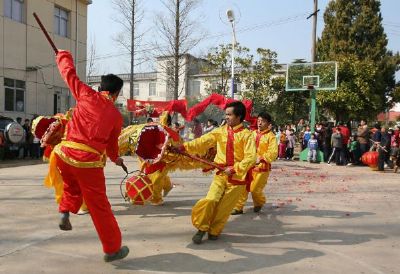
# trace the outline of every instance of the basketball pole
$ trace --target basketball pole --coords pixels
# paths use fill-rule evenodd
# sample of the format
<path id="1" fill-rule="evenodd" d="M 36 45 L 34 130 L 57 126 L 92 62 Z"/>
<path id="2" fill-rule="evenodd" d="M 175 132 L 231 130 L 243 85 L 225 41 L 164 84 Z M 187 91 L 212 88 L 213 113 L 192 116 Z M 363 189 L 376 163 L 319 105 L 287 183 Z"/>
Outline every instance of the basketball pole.
<path id="1" fill-rule="evenodd" d="M 314 0 L 314 12 L 307 18 L 313 17 L 313 21 L 312 40 L 312 46 L 311 51 L 312 63 L 316 63 L 316 37 L 317 25 L 318 5 L 318 0 Z M 311 132 L 313 133 L 315 132 L 316 114 L 316 91 L 314 87 L 315 86 L 307 87 L 310 91 L 311 103 L 310 114 Z M 313 64 L 311 68 L 312 70 L 312 76 L 313 74 Z"/>

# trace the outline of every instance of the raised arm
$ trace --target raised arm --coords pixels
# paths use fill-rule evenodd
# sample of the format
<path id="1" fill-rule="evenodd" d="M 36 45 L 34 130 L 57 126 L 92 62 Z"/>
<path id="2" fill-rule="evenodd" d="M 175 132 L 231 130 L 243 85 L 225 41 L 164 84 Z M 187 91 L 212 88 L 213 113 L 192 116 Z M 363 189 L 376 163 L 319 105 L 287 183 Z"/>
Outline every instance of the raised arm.
<path id="1" fill-rule="evenodd" d="M 71 53 L 67 51 L 63 50 L 59 50 L 57 54 L 56 59 L 57 65 L 61 76 L 71 91 L 75 99 L 78 101 L 82 95 L 88 95 L 96 92 L 84 83 L 80 81 L 79 77 L 77 76 L 76 71 Z"/>

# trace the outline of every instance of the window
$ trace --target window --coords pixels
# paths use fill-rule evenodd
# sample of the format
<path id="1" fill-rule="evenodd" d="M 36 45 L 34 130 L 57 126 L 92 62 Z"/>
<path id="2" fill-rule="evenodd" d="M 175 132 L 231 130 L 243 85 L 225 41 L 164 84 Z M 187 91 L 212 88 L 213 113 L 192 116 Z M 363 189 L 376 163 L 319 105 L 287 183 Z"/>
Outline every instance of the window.
<path id="1" fill-rule="evenodd" d="M 9 111 L 24 112 L 25 108 L 25 82 L 23 81 L 6 78 L 4 78 L 5 98 L 5 111 Z"/>
<path id="2" fill-rule="evenodd" d="M 139 96 L 140 92 L 139 91 L 139 84 L 134 84 L 133 87 L 134 96 Z"/>
<path id="3" fill-rule="evenodd" d="M 69 12 L 66 10 L 59 7 L 55 7 L 54 12 L 54 29 L 55 33 L 59 35 L 64 37 L 68 37 L 68 24 Z"/>
<path id="4" fill-rule="evenodd" d="M 4 0 L 4 15 L 9 18 L 16 21 L 21 22 L 23 22 L 24 18 L 24 0 Z"/>
<path id="5" fill-rule="evenodd" d="M 157 95 L 156 90 L 156 83 L 154 82 L 150 83 L 149 84 L 149 96 L 155 96 Z"/>
<path id="6" fill-rule="evenodd" d="M 195 81 L 191 81 L 190 84 L 188 95 L 189 96 L 196 96 L 200 95 L 200 90 L 201 82 L 197 80 L 193 80 Z"/>

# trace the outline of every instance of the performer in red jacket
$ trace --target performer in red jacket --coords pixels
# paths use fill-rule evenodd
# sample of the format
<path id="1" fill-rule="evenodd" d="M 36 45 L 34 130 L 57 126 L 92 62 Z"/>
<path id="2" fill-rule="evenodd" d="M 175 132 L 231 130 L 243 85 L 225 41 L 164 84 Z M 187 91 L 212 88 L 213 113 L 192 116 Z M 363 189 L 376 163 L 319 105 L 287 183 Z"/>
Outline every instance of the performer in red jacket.
<path id="1" fill-rule="evenodd" d="M 59 207 L 61 218 L 59 226 L 61 230 L 71 230 L 72 226 L 69 220 L 69 212 L 77 213 L 84 199 L 87 204 L 93 222 L 103 246 L 104 258 L 107 262 L 124 258 L 128 255 L 129 249 L 125 246 L 121 247 L 121 232 L 112 211 L 106 193 L 105 177 L 103 169 L 105 165 L 107 156 L 117 165 L 123 166 L 123 159 L 118 157 L 118 139 L 122 126 L 122 116 L 113 104 L 123 86 L 123 81 L 117 76 L 110 74 L 101 77 L 100 92 L 95 91 L 85 84 L 77 77 L 72 57 L 69 52 L 59 50 L 56 59 L 61 76 L 68 86 L 77 102 L 72 118 L 67 125 L 66 136 L 62 142 L 53 149 L 56 156 L 57 166 L 61 173 L 64 183 L 64 192 Z"/>

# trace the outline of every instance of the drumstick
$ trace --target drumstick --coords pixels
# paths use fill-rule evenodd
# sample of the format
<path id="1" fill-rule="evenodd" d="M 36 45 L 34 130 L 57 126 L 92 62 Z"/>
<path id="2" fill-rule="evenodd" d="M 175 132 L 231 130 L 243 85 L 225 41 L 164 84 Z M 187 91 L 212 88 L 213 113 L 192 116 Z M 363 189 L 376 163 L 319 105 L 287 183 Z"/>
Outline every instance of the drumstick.
<path id="1" fill-rule="evenodd" d="M 40 27 L 45 36 L 53 49 L 56 55 L 58 52 L 58 50 L 54 43 L 50 37 L 48 33 L 38 16 L 34 11 L 33 15 Z"/>
<path id="2" fill-rule="evenodd" d="M 190 154 L 186 152 L 173 150 L 173 152 L 178 153 L 184 156 L 188 157 L 192 159 L 200 162 L 210 166 L 214 168 L 220 170 L 218 171 L 222 171 L 226 170 L 222 167 L 212 162 L 210 162 L 201 158 Z"/>

